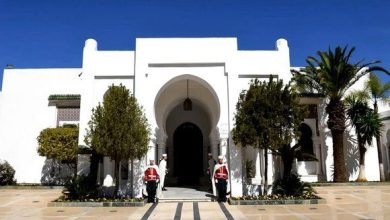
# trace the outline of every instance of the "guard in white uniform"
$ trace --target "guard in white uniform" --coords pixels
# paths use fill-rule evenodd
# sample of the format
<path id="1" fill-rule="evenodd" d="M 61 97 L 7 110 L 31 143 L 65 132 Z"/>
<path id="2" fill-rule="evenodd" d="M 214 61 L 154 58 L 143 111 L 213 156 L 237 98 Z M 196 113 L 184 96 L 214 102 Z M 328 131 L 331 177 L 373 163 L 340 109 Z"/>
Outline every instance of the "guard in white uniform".
<path id="1" fill-rule="evenodd" d="M 159 164 L 160 183 L 160 186 L 162 191 L 166 191 L 165 184 L 164 186 L 165 181 L 165 177 L 168 172 L 167 165 L 167 154 L 162 154 L 162 157 Z"/>

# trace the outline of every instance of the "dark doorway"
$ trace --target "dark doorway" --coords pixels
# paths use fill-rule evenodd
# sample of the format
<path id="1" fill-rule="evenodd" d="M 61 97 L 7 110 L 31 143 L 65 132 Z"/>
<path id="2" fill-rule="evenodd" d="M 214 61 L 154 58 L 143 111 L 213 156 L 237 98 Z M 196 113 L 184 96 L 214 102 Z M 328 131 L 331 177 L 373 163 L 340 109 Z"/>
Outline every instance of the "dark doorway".
<path id="1" fill-rule="evenodd" d="M 173 138 L 174 150 L 174 174 L 178 179 L 178 185 L 194 186 L 199 184 L 199 180 L 202 174 L 202 162 L 203 136 L 201 131 L 198 126 L 192 123 L 186 122 L 181 125 L 175 130 Z"/>
<path id="2" fill-rule="evenodd" d="M 301 146 L 301 153 L 302 154 L 298 155 L 298 161 L 313 161 L 315 157 L 314 155 L 313 146 L 312 135 L 312 131 L 310 127 L 307 124 L 303 123 L 299 127 L 301 134 L 299 141 L 298 141 Z"/>

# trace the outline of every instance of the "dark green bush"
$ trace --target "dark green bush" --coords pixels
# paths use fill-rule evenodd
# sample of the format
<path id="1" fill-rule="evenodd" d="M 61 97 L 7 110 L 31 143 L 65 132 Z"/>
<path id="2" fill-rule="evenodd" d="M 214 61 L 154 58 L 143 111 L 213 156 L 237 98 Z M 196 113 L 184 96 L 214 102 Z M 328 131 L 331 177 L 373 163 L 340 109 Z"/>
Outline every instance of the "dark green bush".
<path id="1" fill-rule="evenodd" d="M 82 200 L 94 197 L 96 194 L 96 187 L 95 180 L 91 178 L 88 176 L 73 176 L 67 180 L 64 186 L 64 190 L 63 193 L 65 197 L 65 199 L 76 200 L 74 199 L 81 200 Z"/>
<path id="2" fill-rule="evenodd" d="M 301 181 L 298 175 L 292 174 L 287 178 L 275 180 L 273 184 L 272 193 L 273 194 L 277 195 L 294 196 L 302 196 L 306 194 L 310 195 L 315 193 L 315 191 L 312 186 L 308 183 Z"/>
<path id="3" fill-rule="evenodd" d="M 16 180 L 14 179 L 15 171 L 11 165 L 6 161 L 1 161 L 0 159 L 0 184 L 1 186 L 6 185 L 11 185 L 16 183 Z"/>

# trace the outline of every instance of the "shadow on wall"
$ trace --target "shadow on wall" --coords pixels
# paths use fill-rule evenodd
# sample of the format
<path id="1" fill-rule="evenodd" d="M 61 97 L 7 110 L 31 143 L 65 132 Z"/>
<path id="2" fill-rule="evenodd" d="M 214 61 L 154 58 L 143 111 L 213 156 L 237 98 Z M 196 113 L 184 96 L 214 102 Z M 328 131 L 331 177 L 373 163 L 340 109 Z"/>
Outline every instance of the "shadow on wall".
<path id="1" fill-rule="evenodd" d="M 230 170 L 231 180 L 235 179 L 236 180 L 241 180 L 242 182 L 242 191 L 244 195 L 248 195 L 249 191 L 247 190 L 252 191 L 257 189 L 247 189 L 246 186 L 250 185 L 245 181 L 247 181 L 246 174 L 244 154 L 245 149 L 239 147 L 234 145 L 234 143 L 232 139 L 232 135 L 230 132 L 229 136 L 229 140 L 230 158 L 230 164 L 228 164 Z M 231 186 L 231 188 L 233 184 L 232 182 Z"/>
<path id="2" fill-rule="evenodd" d="M 384 156 L 386 157 L 388 161 L 389 159 L 390 157 L 390 129 L 388 129 L 386 133 L 386 141 L 382 144 L 385 149 L 386 150 L 382 152 L 386 152 L 389 154 Z M 388 162 L 387 173 L 385 169 L 385 172 L 386 180 L 390 180 L 390 169 L 389 164 L 390 166 L 390 161 L 389 161 Z M 382 154 L 383 156 L 383 153 Z"/>
<path id="3" fill-rule="evenodd" d="M 134 160 L 133 165 L 134 174 L 133 179 L 134 177 L 133 181 L 134 185 L 133 184 L 134 190 L 134 195 L 131 196 L 138 197 L 142 197 L 142 191 L 144 187 L 144 183 L 143 178 L 145 166 L 143 163 L 144 160 L 145 162 L 145 158 L 144 158 L 140 160 Z M 130 174 L 129 175 L 130 177 Z"/>
<path id="4" fill-rule="evenodd" d="M 345 150 L 346 168 L 349 180 L 353 180 L 350 178 L 355 178 L 357 175 L 358 170 L 359 172 L 359 150 L 357 145 L 357 141 L 355 137 L 351 135 L 351 130 L 346 130 L 345 133 L 345 140 L 344 138 L 345 144 Z"/>
<path id="5" fill-rule="evenodd" d="M 68 178 L 68 177 L 72 176 L 75 170 L 75 166 L 74 165 L 64 164 L 52 159 L 46 159 L 42 168 L 41 175 L 41 184 L 44 185 L 64 185 L 64 184 Z"/>
<path id="6" fill-rule="evenodd" d="M 322 147 L 322 151 L 320 157 L 322 158 L 318 158 L 322 164 L 322 168 L 321 173 L 324 174 L 324 180 L 329 181 L 333 181 L 333 171 L 334 173 L 333 167 L 333 163 L 328 165 L 327 163 L 328 157 L 332 157 L 331 159 L 333 162 L 333 155 L 328 155 L 330 147 L 326 143 L 327 138 L 332 138 L 331 132 L 327 127 L 327 121 L 328 117 L 325 110 L 326 104 L 327 103 L 324 103 L 319 105 L 318 109 L 322 109 L 319 114 L 319 121 L 320 137 L 320 143 Z"/>

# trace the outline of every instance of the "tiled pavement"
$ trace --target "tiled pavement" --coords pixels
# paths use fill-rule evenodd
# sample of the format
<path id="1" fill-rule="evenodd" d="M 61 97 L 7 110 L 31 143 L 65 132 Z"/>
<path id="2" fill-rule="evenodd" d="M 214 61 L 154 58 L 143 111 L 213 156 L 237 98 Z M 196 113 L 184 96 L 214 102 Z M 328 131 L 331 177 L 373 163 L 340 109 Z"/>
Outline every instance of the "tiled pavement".
<path id="1" fill-rule="evenodd" d="M 160 203 L 157 205 L 148 204 L 143 207 L 106 207 L 102 208 L 74 207 L 47 207 L 47 203 L 60 195 L 61 190 L 57 189 L 21 190 L 23 189 L 0 189 L 0 219 L 162 219 L 256 219 L 260 220 L 283 219 L 289 220 L 300 219 L 335 219 L 348 220 L 353 219 L 360 220 L 377 219 L 390 219 L 390 185 L 377 185 L 373 186 L 340 186 L 318 187 L 316 189 L 320 196 L 326 199 L 326 204 L 312 205 L 284 205 L 262 206 L 258 205 L 254 206 L 231 206 L 227 204 L 222 205 L 215 202 L 182 202 Z"/>

